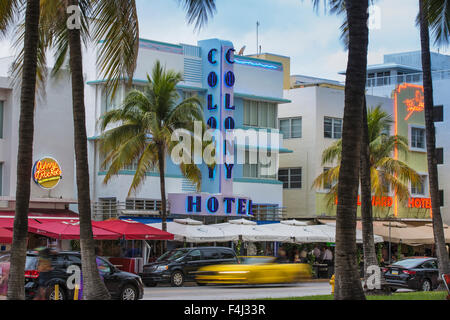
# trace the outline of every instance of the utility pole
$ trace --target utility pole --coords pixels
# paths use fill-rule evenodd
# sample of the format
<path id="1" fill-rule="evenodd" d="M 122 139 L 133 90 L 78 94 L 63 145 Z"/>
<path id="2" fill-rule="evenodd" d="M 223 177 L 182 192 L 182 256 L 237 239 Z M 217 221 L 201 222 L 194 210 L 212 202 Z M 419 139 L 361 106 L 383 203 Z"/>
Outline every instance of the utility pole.
<path id="1" fill-rule="evenodd" d="M 256 51 L 257 55 L 258 57 L 259 55 L 259 28 L 260 24 L 258 20 L 256 23 L 256 36 L 257 44 L 256 42 L 257 46 L 256 45 L 257 53 Z"/>

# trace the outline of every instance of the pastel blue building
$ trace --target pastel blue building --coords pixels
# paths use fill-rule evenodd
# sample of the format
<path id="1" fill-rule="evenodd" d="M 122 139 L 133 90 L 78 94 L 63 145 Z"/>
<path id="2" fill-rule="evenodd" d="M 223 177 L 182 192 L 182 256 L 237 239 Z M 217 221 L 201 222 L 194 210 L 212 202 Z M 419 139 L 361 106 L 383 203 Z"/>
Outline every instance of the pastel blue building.
<path id="1" fill-rule="evenodd" d="M 221 221 L 226 218 L 239 216 L 261 220 L 281 220 L 283 213 L 283 184 L 277 178 L 279 153 L 290 152 L 282 147 L 282 140 L 278 136 L 278 104 L 290 102 L 283 98 L 283 65 L 278 62 L 237 55 L 231 42 L 215 39 L 199 41 L 198 45 L 173 44 L 141 39 L 139 56 L 132 86 L 138 89 L 144 85 L 157 59 L 166 67 L 182 73 L 185 80 L 178 85 L 180 98 L 197 95 L 203 103 L 205 121 L 209 127 L 225 132 L 229 130 L 238 130 L 242 134 L 252 136 L 259 132 L 267 133 L 267 139 L 240 139 L 220 150 L 228 153 L 235 160 L 233 164 L 225 162 L 217 164 L 213 170 L 204 164 L 200 165 L 202 173 L 202 187 L 200 193 L 196 193 L 193 185 L 181 175 L 180 169 L 167 156 L 166 173 L 166 188 L 171 216 L 191 216 L 214 217 L 213 221 Z M 92 181 L 92 199 L 95 203 L 94 212 L 99 219 L 117 215 L 157 217 L 160 201 L 159 172 L 148 172 L 146 181 L 136 193 L 127 197 L 136 166 L 132 165 L 124 169 L 106 185 L 102 182 L 106 171 L 101 167 L 102 161 L 98 139 L 101 133 L 97 124 L 103 113 L 118 106 L 126 94 L 124 85 L 120 88 L 115 98 L 111 102 L 105 89 L 105 81 L 99 77 L 95 66 L 95 51 L 87 55 L 85 70 L 87 75 L 86 102 L 90 157 L 90 177 Z M 269 175 L 259 158 L 261 149 L 269 156 L 276 169 Z M 242 165 L 237 163 L 238 153 L 243 161 Z M 202 203 L 197 208 L 197 199 Z M 232 213 L 226 209 L 233 207 Z"/>

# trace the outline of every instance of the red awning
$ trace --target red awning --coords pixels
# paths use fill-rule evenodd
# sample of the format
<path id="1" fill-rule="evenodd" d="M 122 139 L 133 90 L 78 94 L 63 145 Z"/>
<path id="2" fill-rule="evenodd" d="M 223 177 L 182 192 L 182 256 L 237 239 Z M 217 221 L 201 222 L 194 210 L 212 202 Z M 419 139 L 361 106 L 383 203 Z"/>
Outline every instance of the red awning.
<path id="1" fill-rule="evenodd" d="M 35 228 L 31 232 L 48 237 L 57 239 L 62 240 L 75 240 L 80 239 L 80 226 L 78 221 L 64 221 L 62 222 L 57 221 L 53 222 L 46 222 L 41 224 Z M 93 226 L 93 238 L 96 240 L 113 240 L 118 239 L 122 236 L 120 234 L 99 228 Z"/>
<path id="2" fill-rule="evenodd" d="M 133 220 L 113 220 L 111 221 L 92 222 L 94 226 L 110 231 L 118 233 L 127 240 L 173 240 L 174 236 L 173 234 L 151 227 Z"/>
<path id="3" fill-rule="evenodd" d="M 3 228 L 13 230 L 14 226 L 14 218 L 0 218 L 0 228 Z M 28 219 L 28 231 L 31 232 L 35 231 L 37 227 L 39 227 L 43 222 L 40 221 L 35 219 Z"/>
<path id="4" fill-rule="evenodd" d="M 12 242 L 13 232 L 9 230 L 2 228 L 0 228 L 0 243 L 5 244 L 13 243 Z"/>

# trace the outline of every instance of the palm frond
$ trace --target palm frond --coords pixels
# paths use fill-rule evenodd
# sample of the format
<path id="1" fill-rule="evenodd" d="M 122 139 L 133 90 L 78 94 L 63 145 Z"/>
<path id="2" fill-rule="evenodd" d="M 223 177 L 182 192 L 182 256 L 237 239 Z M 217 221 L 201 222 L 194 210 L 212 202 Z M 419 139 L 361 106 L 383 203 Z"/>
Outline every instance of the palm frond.
<path id="1" fill-rule="evenodd" d="M 209 18 L 213 16 L 216 10 L 215 0 L 177 0 L 182 5 L 186 12 L 186 17 L 189 24 L 195 24 L 195 30 L 200 30 L 207 23 Z"/>
<path id="2" fill-rule="evenodd" d="M 106 87 L 111 89 L 111 96 L 114 97 L 119 85 L 123 80 L 127 80 L 128 86 L 131 86 L 132 81 L 137 62 L 139 47 L 139 26 L 137 14 L 136 0 L 91 0 L 93 5 L 93 39 L 99 44 L 98 59 L 97 64 L 102 78 L 106 79 Z"/>

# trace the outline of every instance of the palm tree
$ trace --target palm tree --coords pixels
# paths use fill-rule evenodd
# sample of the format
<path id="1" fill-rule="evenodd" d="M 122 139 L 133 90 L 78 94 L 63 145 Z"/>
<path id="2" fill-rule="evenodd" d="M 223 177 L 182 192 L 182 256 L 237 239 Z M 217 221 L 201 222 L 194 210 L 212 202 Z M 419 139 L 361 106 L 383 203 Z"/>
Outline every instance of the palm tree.
<path id="1" fill-rule="evenodd" d="M 400 201 L 405 201 L 410 197 L 409 188 L 409 183 L 415 184 L 420 181 L 420 175 L 403 161 L 391 157 L 396 147 L 406 155 L 409 149 L 408 143 L 408 139 L 402 136 L 390 136 L 388 133 L 393 122 L 391 117 L 387 112 L 382 110 L 380 105 L 370 109 L 366 113 L 368 133 L 362 134 L 363 138 L 367 135 L 368 147 L 368 166 L 370 170 L 370 202 L 372 202 L 372 194 L 378 197 L 386 196 L 391 189 L 398 197 Z M 338 179 L 341 167 L 340 163 L 342 151 L 342 139 L 338 140 L 323 152 L 322 157 L 322 165 L 337 162 L 338 164 L 327 171 L 319 175 L 313 183 L 313 187 L 320 188 L 324 185 L 332 185 L 328 197 L 328 203 L 332 204 L 337 196 L 338 184 Z"/>
<path id="2" fill-rule="evenodd" d="M 438 260 L 440 274 L 446 274 L 450 273 L 450 266 L 448 253 L 446 249 L 444 231 L 440 207 L 439 185 L 436 153 L 436 144 L 435 129 L 433 113 L 434 106 L 433 97 L 433 89 L 431 67 L 430 42 L 429 35 L 429 25 L 430 23 L 434 31 L 436 42 L 448 42 L 449 37 L 450 11 L 450 7 L 448 1 L 438 0 L 419 0 L 419 10 L 418 21 L 420 28 L 422 59 L 423 78 L 425 113 L 426 139 L 430 194 L 432 205 L 432 220 L 436 253 Z"/>
<path id="3" fill-rule="evenodd" d="M 98 64 L 102 74 L 107 80 L 106 86 L 112 88 L 112 97 L 123 79 L 128 79 L 128 85 L 131 84 L 137 60 L 139 41 L 139 31 L 136 4 L 134 0 L 119 1 L 111 0 L 66 0 L 63 12 L 67 12 L 66 8 L 74 5 L 79 7 L 83 14 L 82 29 L 68 29 L 64 28 L 67 15 L 62 22 L 60 18 L 61 7 L 52 11 L 57 13 L 55 28 L 52 32 L 55 39 L 55 45 L 57 49 L 55 71 L 57 72 L 64 62 L 67 54 L 69 53 L 69 63 L 72 76 L 72 87 L 76 165 L 78 200 L 80 219 L 80 240 L 82 256 L 84 292 L 86 299 L 109 299 L 109 294 L 99 276 L 95 260 L 95 245 L 92 234 L 87 144 L 87 138 L 85 122 L 84 87 L 82 53 L 82 40 L 86 43 L 89 38 L 88 27 L 88 17 L 91 12 L 93 20 L 93 35 L 94 41 L 103 40 L 103 44 L 100 48 Z M 188 11 L 188 17 L 192 17 L 192 21 L 197 21 L 198 28 L 203 25 L 214 8 L 214 3 L 210 1 L 183 1 Z M 53 5 L 59 5 L 53 1 Z"/>
<path id="4" fill-rule="evenodd" d="M 165 159 L 175 146 L 175 142 L 171 141 L 173 133 L 180 129 L 193 133 L 194 121 L 200 121 L 205 128 L 201 103 L 197 97 L 191 97 L 179 102 L 176 85 L 182 80 L 182 74 L 171 70 L 167 71 L 162 67 L 160 61 L 156 61 L 151 77 L 147 76 L 148 82 L 145 88 L 145 92 L 134 90 L 128 93 L 122 107 L 108 112 L 102 117 L 101 128 L 104 132 L 101 138 L 101 151 L 106 155 L 103 166 L 110 166 L 103 182 L 106 183 L 122 169 L 137 160 L 137 168 L 128 195 L 139 188 L 143 183 L 149 169 L 158 167 L 160 178 L 161 204 L 162 230 L 167 230 L 166 220 L 167 214 L 165 180 Z M 181 162 L 180 167 L 182 174 L 197 185 L 197 190 L 200 190 L 201 173 L 197 165 Z M 105 131 L 109 124 L 121 123 L 118 127 Z"/>
<path id="5" fill-rule="evenodd" d="M 408 183 L 417 183 L 420 179 L 420 175 L 405 163 L 391 157 L 395 147 L 407 155 L 408 149 L 408 142 L 406 138 L 401 136 L 388 136 L 393 119 L 379 106 L 368 111 L 364 101 L 364 108 L 360 173 L 361 187 L 361 211 L 363 234 L 363 244 L 365 279 L 371 275 L 366 273 L 368 266 L 378 265 L 373 233 L 372 195 L 379 197 L 387 195 L 391 189 L 396 193 L 401 201 L 406 201 L 409 196 Z M 337 179 L 341 167 L 337 165 L 329 171 L 320 175 L 314 182 L 315 188 L 321 188 L 324 184 L 332 185 L 328 198 L 328 205 L 332 204 L 337 195 Z M 342 142 L 339 140 L 323 152 L 322 165 L 340 160 Z"/>
<path id="6" fill-rule="evenodd" d="M 366 284 L 371 274 L 368 271 L 369 266 L 378 265 L 378 261 L 375 246 L 373 228 L 373 223 L 372 196 L 371 177 L 370 154 L 370 146 L 367 113 L 367 102 L 365 98 L 364 102 L 362 130 L 361 145 L 360 173 L 361 187 L 361 208 L 362 226 L 363 246 L 364 268 L 364 279 Z M 372 290 L 368 291 L 368 285 L 363 288 L 366 292 L 371 294 L 377 292 L 376 290 Z"/>
<path id="7" fill-rule="evenodd" d="M 35 98 L 39 33 L 39 27 L 40 7 L 39 0 L 27 0 L 26 7 L 24 29 L 23 67 L 22 72 L 19 130 L 19 141 L 17 165 L 16 202 L 13 240 L 11 254 L 11 266 L 8 285 L 8 292 L 7 297 L 11 300 L 25 300 L 25 294 L 24 283 L 25 281 L 24 274 L 26 255 L 28 231 L 28 218 L 32 164 Z M 0 32 L 4 33 L 9 29 L 16 18 L 24 3 L 20 1 L 7 0 L 2 2 L 0 6 Z"/>

